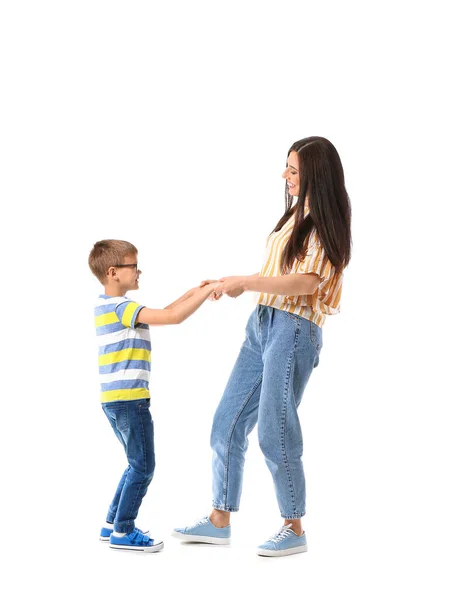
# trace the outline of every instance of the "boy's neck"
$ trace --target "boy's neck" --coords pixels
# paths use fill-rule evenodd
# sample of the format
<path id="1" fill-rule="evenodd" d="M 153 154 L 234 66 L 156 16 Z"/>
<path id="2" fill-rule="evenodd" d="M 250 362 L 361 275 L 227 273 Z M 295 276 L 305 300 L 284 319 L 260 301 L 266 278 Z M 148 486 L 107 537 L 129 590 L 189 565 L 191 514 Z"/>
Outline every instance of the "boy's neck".
<path id="1" fill-rule="evenodd" d="M 125 295 L 128 290 L 121 288 L 121 286 L 112 283 L 105 286 L 104 285 L 105 295 L 113 297 L 118 297 L 125 296 Z"/>

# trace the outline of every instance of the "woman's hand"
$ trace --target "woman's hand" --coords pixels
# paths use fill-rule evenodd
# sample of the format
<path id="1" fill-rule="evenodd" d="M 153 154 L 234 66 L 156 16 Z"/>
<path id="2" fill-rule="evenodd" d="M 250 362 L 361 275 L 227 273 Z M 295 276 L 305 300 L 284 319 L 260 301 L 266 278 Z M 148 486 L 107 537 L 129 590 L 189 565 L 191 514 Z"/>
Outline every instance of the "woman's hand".
<path id="1" fill-rule="evenodd" d="M 208 300 L 212 301 L 216 301 L 220 299 L 222 297 L 222 293 L 218 293 L 215 289 L 212 294 L 209 296 Z M 201 282 L 199 288 L 201 288 L 207 285 L 218 283 L 218 280 L 212 280 L 208 279 Z"/>
<path id="2" fill-rule="evenodd" d="M 215 290 L 214 294 L 225 294 L 233 298 L 235 298 L 242 294 L 245 290 L 245 282 L 246 278 L 241 276 L 232 276 L 219 279 L 220 284 Z"/>

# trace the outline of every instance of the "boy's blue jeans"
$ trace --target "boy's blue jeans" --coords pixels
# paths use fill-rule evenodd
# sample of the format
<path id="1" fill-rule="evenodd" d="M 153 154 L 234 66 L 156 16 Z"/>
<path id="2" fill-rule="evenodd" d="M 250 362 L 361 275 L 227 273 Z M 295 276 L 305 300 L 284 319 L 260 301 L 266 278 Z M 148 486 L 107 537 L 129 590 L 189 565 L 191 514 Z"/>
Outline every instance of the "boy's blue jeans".
<path id="1" fill-rule="evenodd" d="M 122 533 L 129 533 L 134 530 L 136 517 L 143 498 L 153 477 L 155 464 L 153 423 L 150 411 L 150 400 L 145 398 L 140 400 L 108 402 L 101 405 L 117 437 L 124 447 L 128 462 L 128 466 L 120 481 L 107 515 L 107 521 L 114 524 L 114 531 Z"/>
<path id="2" fill-rule="evenodd" d="M 240 502 L 245 455 L 248 445 L 248 435 L 258 422 L 259 444 L 272 475 L 281 516 L 286 519 L 299 519 L 306 513 L 305 482 L 302 460 L 303 445 L 301 428 L 297 411 L 306 385 L 313 370 L 319 363 L 319 356 L 322 345 L 322 329 L 308 320 L 275 308 L 258 305 L 248 320 L 245 339 L 221 400 L 214 417 L 211 436 L 211 444 L 213 451 L 213 507 L 225 511 L 238 511 Z"/>

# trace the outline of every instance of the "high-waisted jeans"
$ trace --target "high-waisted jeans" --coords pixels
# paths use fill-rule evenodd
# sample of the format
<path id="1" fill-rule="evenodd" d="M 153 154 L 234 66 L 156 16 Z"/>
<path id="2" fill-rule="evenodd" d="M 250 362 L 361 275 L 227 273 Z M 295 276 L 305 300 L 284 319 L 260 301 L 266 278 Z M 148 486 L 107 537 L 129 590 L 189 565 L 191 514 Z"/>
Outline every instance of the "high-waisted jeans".
<path id="1" fill-rule="evenodd" d="M 259 444 L 273 479 L 281 515 L 284 519 L 299 519 L 305 514 L 305 480 L 302 462 L 303 444 L 301 428 L 297 411 L 306 385 L 313 369 L 319 364 L 319 356 L 322 345 L 322 330 L 310 321 L 284 311 L 259 304 L 249 318 L 246 329 L 246 337 L 214 417 L 211 436 L 211 444 L 213 451 L 213 507 L 225 511 L 238 511 L 240 502 L 245 455 L 248 445 L 248 436 L 258 422 Z"/>

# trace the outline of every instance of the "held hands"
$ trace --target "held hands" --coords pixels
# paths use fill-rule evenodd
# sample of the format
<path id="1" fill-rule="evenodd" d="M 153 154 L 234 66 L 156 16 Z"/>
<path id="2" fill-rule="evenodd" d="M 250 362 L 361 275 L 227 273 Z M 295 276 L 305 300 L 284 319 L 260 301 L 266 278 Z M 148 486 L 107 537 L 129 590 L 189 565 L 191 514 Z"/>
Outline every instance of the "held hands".
<path id="1" fill-rule="evenodd" d="M 225 294 L 233 298 L 240 296 L 245 290 L 245 278 L 241 276 L 230 276 L 219 279 L 220 285 L 216 288 L 215 293 Z"/>
<path id="2" fill-rule="evenodd" d="M 201 282 L 199 288 L 202 288 L 208 285 L 213 285 L 214 287 L 213 291 L 212 292 L 208 298 L 208 300 L 213 301 L 219 300 L 222 296 L 222 293 L 216 293 L 216 289 L 219 282 L 218 280 L 209 280 L 209 279 Z"/>
<path id="3" fill-rule="evenodd" d="M 244 284 L 245 278 L 241 276 L 232 276 L 228 277 L 225 277 L 218 280 L 205 280 L 201 282 L 200 287 L 207 285 L 217 284 L 209 299 L 212 300 L 218 300 L 225 294 L 233 298 L 236 298 L 244 292 Z"/>

